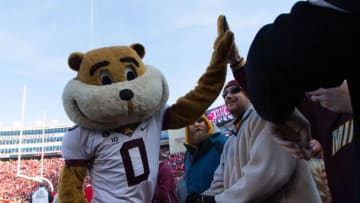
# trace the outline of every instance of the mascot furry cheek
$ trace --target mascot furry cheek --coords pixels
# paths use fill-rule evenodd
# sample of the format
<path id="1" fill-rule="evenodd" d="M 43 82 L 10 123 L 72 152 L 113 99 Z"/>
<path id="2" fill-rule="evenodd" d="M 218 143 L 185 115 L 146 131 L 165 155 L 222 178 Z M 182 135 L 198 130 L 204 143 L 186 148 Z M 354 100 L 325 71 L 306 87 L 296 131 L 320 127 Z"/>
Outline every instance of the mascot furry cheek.
<path id="1" fill-rule="evenodd" d="M 203 114 L 219 95 L 225 82 L 227 65 L 229 54 L 234 42 L 232 32 L 225 32 L 221 29 L 224 18 L 218 18 L 218 36 L 214 44 L 214 49 L 209 66 L 199 79 L 196 86 L 184 96 L 179 98 L 175 103 L 170 105 L 166 104 L 169 94 L 168 86 L 165 78 L 159 70 L 143 63 L 145 48 L 140 44 L 134 44 L 130 46 L 117 46 L 100 48 L 84 53 L 75 52 L 70 55 L 68 61 L 70 68 L 76 72 L 77 76 L 69 81 L 63 91 L 63 105 L 68 117 L 77 125 L 64 134 L 62 146 L 62 155 L 65 161 L 59 181 L 58 191 L 59 195 L 59 202 L 73 203 L 86 202 L 83 193 L 83 182 L 86 175 L 90 175 L 94 194 L 93 202 L 150 202 L 153 196 L 157 180 L 160 136 L 162 130 L 182 128 L 192 123 Z"/>

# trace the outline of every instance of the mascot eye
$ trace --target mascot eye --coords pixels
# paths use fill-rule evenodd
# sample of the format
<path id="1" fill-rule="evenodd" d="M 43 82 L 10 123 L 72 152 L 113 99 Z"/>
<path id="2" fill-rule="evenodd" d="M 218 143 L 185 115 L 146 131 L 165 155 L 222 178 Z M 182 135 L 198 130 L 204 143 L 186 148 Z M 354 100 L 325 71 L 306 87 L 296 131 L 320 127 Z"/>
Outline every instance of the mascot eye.
<path id="1" fill-rule="evenodd" d="M 127 79 L 129 81 L 135 79 L 137 76 L 137 74 L 133 67 L 129 66 L 128 65 L 125 69 L 126 80 Z"/>
<path id="2" fill-rule="evenodd" d="M 112 84 L 112 79 L 110 73 L 107 71 L 102 71 L 100 74 L 100 79 L 103 85 L 108 85 Z"/>

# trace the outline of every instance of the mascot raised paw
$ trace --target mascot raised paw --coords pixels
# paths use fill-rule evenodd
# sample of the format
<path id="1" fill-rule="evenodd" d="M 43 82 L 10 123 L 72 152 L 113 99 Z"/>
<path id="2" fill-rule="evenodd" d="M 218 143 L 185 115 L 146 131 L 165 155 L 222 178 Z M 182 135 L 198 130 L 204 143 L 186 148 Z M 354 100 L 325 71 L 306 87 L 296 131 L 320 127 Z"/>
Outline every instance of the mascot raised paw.
<path id="1" fill-rule="evenodd" d="M 140 43 L 129 46 L 117 46 L 101 48 L 84 53 L 75 52 L 69 56 L 68 61 L 70 68 L 77 72 L 77 76 L 68 82 L 63 93 L 63 102 L 64 108 L 70 119 L 77 124 L 64 135 L 62 146 L 62 155 L 65 160 L 58 186 L 59 202 L 72 203 L 86 202 L 83 193 L 83 181 L 86 175 L 90 175 L 94 195 L 92 203 L 151 202 L 157 179 L 160 142 L 160 135 L 162 130 L 182 128 L 194 122 L 213 102 L 219 94 L 225 81 L 228 57 L 233 44 L 233 34 L 229 31 L 225 32 L 220 29 L 214 44 L 214 49 L 210 63 L 205 72 L 200 78 L 196 86 L 184 96 L 179 98 L 175 104 L 170 105 L 166 104 L 169 94 L 166 79 L 158 69 L 144 64 L 143 59 L 146 50 Z"/>

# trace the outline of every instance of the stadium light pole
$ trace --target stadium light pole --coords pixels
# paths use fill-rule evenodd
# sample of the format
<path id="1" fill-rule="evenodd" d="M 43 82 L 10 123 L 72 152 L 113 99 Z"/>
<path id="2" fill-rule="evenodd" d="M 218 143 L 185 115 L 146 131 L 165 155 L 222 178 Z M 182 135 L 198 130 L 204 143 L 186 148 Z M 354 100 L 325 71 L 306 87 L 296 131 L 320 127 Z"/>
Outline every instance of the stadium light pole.
<path id="1" fill-rule="evenodd" d="M 21 158 L 22 142 L 23 131 L 24 123 L 24 118 L 25 106 L 26 90 L 26 85 L 24 85 L 23 94 L 22 108 L 21 115 L 20 133 L 19 137 L 18 152 L 18 156 L 17 171 L 17 175 L 21 174 L 20 173 L 20 162 Z"/>

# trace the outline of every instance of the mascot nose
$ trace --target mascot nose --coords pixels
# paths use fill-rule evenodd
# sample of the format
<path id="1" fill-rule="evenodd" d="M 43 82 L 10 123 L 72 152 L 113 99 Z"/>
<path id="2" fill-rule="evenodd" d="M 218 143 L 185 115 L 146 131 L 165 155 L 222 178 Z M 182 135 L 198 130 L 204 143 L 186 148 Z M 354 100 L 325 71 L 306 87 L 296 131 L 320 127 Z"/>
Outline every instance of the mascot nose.
<path id="1" fill-rule="evenodd" d="M 132 99 L 134 95 L 134 93 L 129 89 L 124 89 L 120 91 L 119 95 L 121 99 L 127 101 Z"/>

